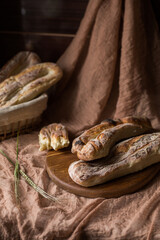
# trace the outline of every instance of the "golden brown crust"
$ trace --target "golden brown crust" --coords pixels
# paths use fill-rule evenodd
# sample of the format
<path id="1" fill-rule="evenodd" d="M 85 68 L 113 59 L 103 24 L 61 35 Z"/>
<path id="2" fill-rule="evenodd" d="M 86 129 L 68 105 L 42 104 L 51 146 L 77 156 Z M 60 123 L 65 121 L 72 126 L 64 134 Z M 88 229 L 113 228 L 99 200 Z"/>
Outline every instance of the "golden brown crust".
<path id="1" fill-rule="evenodd" d="M 36 97 L 42 93 L 48 90 L 49 88 L 60 80 L 62 76 L 62 71 L 59 67 L 59 66 L 53 63 L 42 63 L 29 67 L 17 75 L 11 77 L 5 80 L 1 83 L 0 84 L 0 107 L 6 107 L 28 101 Z"/>
<path id="2" fill-rule="evenodd" d="M 152 126 L 150 120 L 146 117 L 141 117 L 127 116 L 128 117 L 121 118 L 122 123 L 131 123 L 135 124 L 142 125 L 145 127 L 149 127 L 152 128 Z"/>
<path id="3" fill-rule="evenodd" d="M 28 51 L 22 51 L 18 53 L 7 62 L 0 70 L 0 82 L 1 82 L 10 77 L 18 74 L 22 71 L 28 67 L 32 66 L 41 62 L 40 58 L 39 57 L 36 53 Z"/>
<path id="4" fill-rule="evenodd" d="M 99 184 L 101 184 L 116 178 L 132 173 L 139 171 L 147 167 L 160 161 L 160 133 L 152 133 L 150 134 L 146 134 L 123 141 L 118 144 L 112 149 L 110 157 L 106 157 L 95 161 L 90 162 L 86 162 L 81 160 L 74 162 L 70 165 L 68 170 L 69 174 L 73 181 L 80 185 L 87 187 L 93 186 Z"/>
<path id="5" fill-rule="evenodd" d="M 142 134 L 148 132 L 152 129 L 150 121 L 146 118 L 127 117 L 122 119 L 114 120 L 106 120 L 99 124 L 86 131 L 81 135 L 75 139 L 74 140 L 72 144 L 72 150 L 71 148 L 72 153 L 76 153 L 78 158 L 84 160 L 84 161 L 88 161 L 96 159 L 101 158 L 108 155 L 110 150 L 113 146 L 116 143 L 121 140 Z"/>
<path id="6" fill-rule="evenodd" d="M 57 151 L 58 150 L 69 146 L 70 142 L 69 143 L 68 133 L 66 129 L 62 124 L 58 123 L 54 123 L 49 125 L 45 127 L 44 127 L 40 130 L 39 137 L 40 151 L 53 149 Z"/>
<path id="7" fill-rule="evenodd" d="M 111 128 L 120 124 L 122 124 L 121 120 L 120 119 L 116 120 L 107 119 L 97 125 L 92 127 L 84 132 L 78 137 L 74 139 L 72 145 L 72 150 L 71 148 L 72 153 L 75 153 L 80 151 L 84 146 L 86 144 L 92 139 L 94 139 L 103 131 L 107 129 Z"/>

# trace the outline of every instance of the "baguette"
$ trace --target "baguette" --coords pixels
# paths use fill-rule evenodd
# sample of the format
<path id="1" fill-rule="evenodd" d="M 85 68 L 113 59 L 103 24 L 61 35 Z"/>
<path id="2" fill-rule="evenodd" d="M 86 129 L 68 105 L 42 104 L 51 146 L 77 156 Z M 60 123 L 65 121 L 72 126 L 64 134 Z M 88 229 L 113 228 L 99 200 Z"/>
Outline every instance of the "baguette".
<path id="1" fill-rule="evenodd" d="M 66 129 L 62 124 L 54 123 L 49 125 L 45 127 L 44 127 L 40 130 L 39 137 L 39 143 L 40 147 L 39 149 L 40 151 L 53 149 L 56 151 L 58 150 L 69 146 L 70 142 L 69 143 L 68 133 Z"/>
<path id="2" fill-rule="evenodd" d="M 112 127 L 116 126 L 123 123 L 122 122 L 120 119 L 115 120 L 109 119 L 107 119 L 105 120 L 99 124 L 85 131 L 78 137 L 73 140 L 71 152 L 74 154 L 80 152 L 84 146 L 85 145 L 91 140 L 96 138 L 101 132 Z"/>
<path id="3" fill-rule="evenodd" d="M 1 82 L 10 77 L 18 74 L 22 71 L 28 67 L 32 66 L 41 62 L 40 58 L 39 57 L 36 53 L 28 51 L 22 51 L 18 53 L 12 58 L 1 68 L 0 73 L 0 82 Z"/>
<path id="4" fill-rule="evenodd" d="M 60 80 L 62 76 L 62 70 L 56 64 L 47 62 L 49 63 L 42 63 L 29 67 L 23 71 L 18 74 L 19 75 L 12 76 L 1 83 L 0 84 L 0 107 L 6 107 L 14 105 L 31 100 L 49 89 L 49 88 Z"/>
<path id="5" fill-rule="evenodd" d="M 84 187 L 88 187 L 96 185 L 101 184 L 119 177 L 139 171 L 147 167 L 160 161 L 160 132 L 157 133 L 147 134 L 136 137 L 131 138 L 121 142 L 114 147 L 111 152 L 109 157 L 90 162 L 86 162 L 81 160 L 73 162 L 69 167 L 68 171 L 69 175 L 74 182 Z"/>
<path id="6" fill-rule="evenodd" d="M 145 133 L 149 132 L 153 129 L 152 128 L 150 121 L 146 118 L 127 117 L 125 118 L 120 119 L 113 121 L 115 120 L 107 120 L 102 122 L 101 124 L 97 125 L 90 129 L 86 131 L 81 135 L 73 141 L 72 146 L 72 150 L 71 148 L 72 153 L 76 153 L 78 158 L 85 161 L 90 161 L 104 157 L 108 155 L 110 151 L 110 150 L 115 144 L 121 140 L 122 140 Z"/>

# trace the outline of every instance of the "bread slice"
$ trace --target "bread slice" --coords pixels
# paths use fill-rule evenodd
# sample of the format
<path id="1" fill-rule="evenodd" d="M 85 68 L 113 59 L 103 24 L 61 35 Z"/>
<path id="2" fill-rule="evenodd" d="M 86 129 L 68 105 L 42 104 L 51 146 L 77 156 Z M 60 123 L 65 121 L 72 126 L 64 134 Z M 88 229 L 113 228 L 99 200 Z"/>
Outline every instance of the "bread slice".
<path id="1" fill-rule="evenodd" d="M 97 161 L 86 162 L 81 160 L 73 162 L 69 167 L 68 172 L 72 180 L 76 183 L 84 187 L 88 187 L 104 183 L 113 179 L 121 177 L 125 175 L 139 171 L 147 167 L 160 161 L 160 132 L 156 133 L 147 134 L 136 137 L 131 138 L 121 142 L 114 147 L 108 157 L 96 160 Z"/>

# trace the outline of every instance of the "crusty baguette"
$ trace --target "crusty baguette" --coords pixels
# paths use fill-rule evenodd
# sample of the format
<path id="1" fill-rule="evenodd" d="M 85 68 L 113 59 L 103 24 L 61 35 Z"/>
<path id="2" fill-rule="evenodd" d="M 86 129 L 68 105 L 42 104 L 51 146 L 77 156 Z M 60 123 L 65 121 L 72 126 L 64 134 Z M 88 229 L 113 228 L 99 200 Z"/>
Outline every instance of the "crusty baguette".
<path id="1" fill-rule="evenodd" d="M 145 118 L 126 117 L 115 121 L 109 121 L 103 122 L 100 124 L 86 131 L 80 136 L 73 141 L 72 146 L 72 150 L 71 148 L 72 153 L 76 153 L 78 158 L 85 161 L 89 161 L 104 157 L 108 155 L 110 151 L 111 148 L 119 141 L 151 131 L 152 127 L 150 122 L 149 119 Z"/>
<path id="2" fill-rule="evenodd" d="M 40 151 L 53 149 L 56 151 L 58 150 L 69 146 L 70 142 L 69 143 L 68 133 L 66 129 L 62 124 L 54 123 L 52 124 L 51 124 L 42 128 L 40 131 L 39 136 L 39 143 L 40 147 L 39 149 Z"/>
<path id="3" fill-rule="evenodd" d="M 121 142 L 114 147 L 111 152 L 111 156 L 105 158 L 90 162 L 86 162 L 81 160 L 73 162 L 69 167 L 68 171 L 70 176 L 72 180 L 78 184 L 83 186 L 88 187 L 104 183 L 113 179 L 118 178 L 125 175 L 139 171 L 147 167 L 160 161 L 160 133 L 155 133 L 147 134 L 136 137 L 131 138 Z"/>
<path id="4" fill-rule="evenodd" d="M 0 70 L 0 82 L 1 82 L 10 77 L 18 74 L 22 71 L 28 67 L 32 66 L 41 62 L 40 58 L 39 57 L 36 53 L 28 51 L 22 51 L 18 53 L 7 62 Z"/>
<path id="5" fill-rule="evenodd" d="M 89 129 L 85 131 L 79 136 L 73 140 L 72 145 L 71 153 L 72 152 L 74 154 L 80 151 L 81 151 L 85 144 L 87 144 L 91 139 L 95 139 L 101 132 L 112 127 L 116 126 L 123 123 L 122 122 L 120 119 L 115 120 L 109 119 L 107 119 L 105 120 L 99 124 L 94 126 Z"/>
<path id="6" fill-rule="evenodd" d="M 14 105 L 31 100 L 49 89 L 49 88 L 60 80 L 62 76 L 62 71 L 59 67 L 59 66 L 53 63 L 42 63 L 29 67 L 17 75 L 11 77 L 3 81 L 0 85 L 0 107 L 6 107 Z"/>

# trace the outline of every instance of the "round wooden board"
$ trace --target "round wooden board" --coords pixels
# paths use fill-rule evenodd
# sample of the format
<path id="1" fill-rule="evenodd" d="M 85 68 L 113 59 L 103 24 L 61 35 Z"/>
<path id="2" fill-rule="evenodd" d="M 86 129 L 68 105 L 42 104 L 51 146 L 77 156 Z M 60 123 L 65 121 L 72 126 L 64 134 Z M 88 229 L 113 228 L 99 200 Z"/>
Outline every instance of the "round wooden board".
<path id="1" fill-rule="evenodd" d="M 69 192 L 81 196 L 90 198 L 103 197 L 108 198 L 119 197 L 126 194 L 132 193 L 137 191 L 144 186 L 157 174 L 160 169 L 160 163 L 155 164 L 139 172 L 122 177 L 103 184 L 91 187 L 86 188 L 79 185 L 73 182 L 68 173 L 68 168 L 71 162 L 76 161 L 77 157 L 72 154 L 70 150 L 64 150 L 62 151 L 49 151 L 47 155 L 46 162 L 46 167 L 48 174 L 55 184 L 56 184 L 60 187 Z"/>

